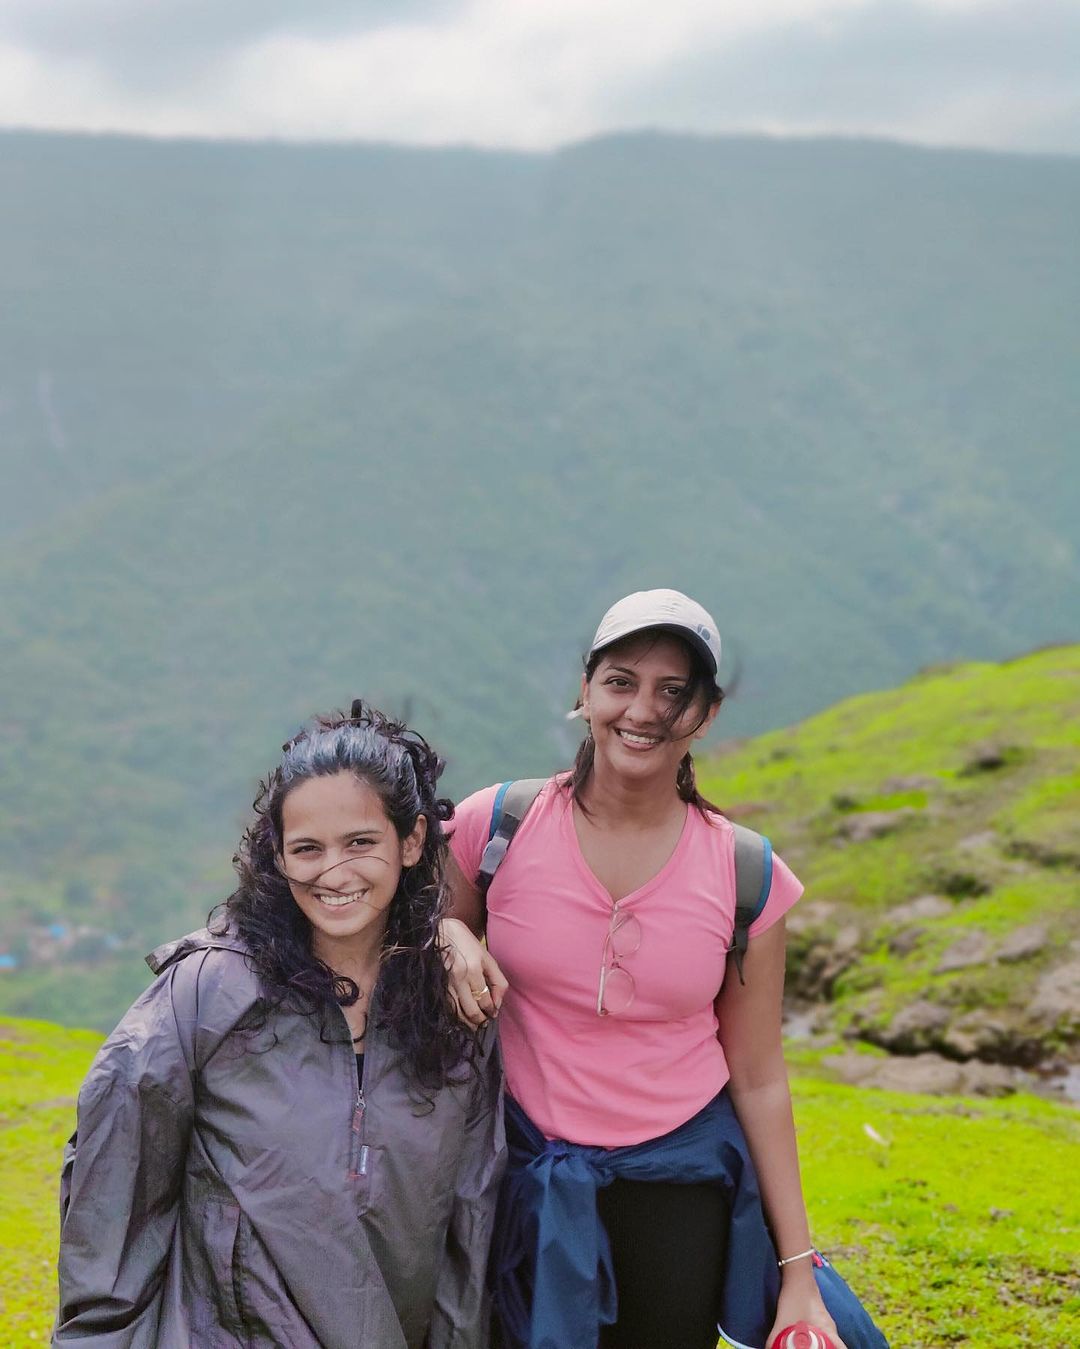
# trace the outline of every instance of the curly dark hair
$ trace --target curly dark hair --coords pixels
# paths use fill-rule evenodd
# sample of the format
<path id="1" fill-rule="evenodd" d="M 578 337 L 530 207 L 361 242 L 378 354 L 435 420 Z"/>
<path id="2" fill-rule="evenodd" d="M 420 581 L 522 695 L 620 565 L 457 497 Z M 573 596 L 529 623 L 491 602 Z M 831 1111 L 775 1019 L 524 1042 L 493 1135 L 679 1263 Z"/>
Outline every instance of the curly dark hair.
<path id="1" fill-rule="evenodd" d="M 347 771 L 376 792 L 399 838 L 411 835 L 421 814 L 428 821 L 420 861 L 403 869 L 389 909 L 378 982 L 377 1023 L 402 1053 L 411 1076 L 426 1091 L 440 1089 L 452 1073 L 475 1059 L 474 1036 L 455 1014 L 437 929 L 448 902 L 443 870 L 446 845 L 443 824 L 453 816 L 453 803 L 435 794 L 443 763 L 421 735 L 356 699 L 349 713 L 318 717 L 283 746 L 282 760 L 261 785 L 254 803 L 255 819 L 244 834 L 234 861 L 239 877 L 238 889 L 211 914 L 212 926 L 225 926 L 243 939 L 262 990 L 261 1001 L 244 1029 L 262 1029 L 278 1008 L 312 1016 L 355 1003 L 361 993 L 353 979 L 338 974 L 313 954 L 312 927 L 296 903 L 278 865 L 282 844 L 282 814 L 286 797 L 300 782 Z"/>

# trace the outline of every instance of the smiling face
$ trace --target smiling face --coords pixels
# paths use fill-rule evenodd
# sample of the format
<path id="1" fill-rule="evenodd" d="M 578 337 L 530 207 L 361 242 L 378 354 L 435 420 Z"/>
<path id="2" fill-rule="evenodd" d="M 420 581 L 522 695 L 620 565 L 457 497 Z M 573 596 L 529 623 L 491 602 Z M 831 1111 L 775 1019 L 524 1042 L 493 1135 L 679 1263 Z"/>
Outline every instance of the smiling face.
<path id="1" fill-rule="evenodd" d="M 420 815 L 410 836 L 400 839 L 377 792 L 345 770 L 334 774 L 305 779 L 289 792 L 282 806 L 282 847 L 277 862 L 288 882 L 294 901 L 313 927 L 313 952 L 333 967 L 335 955 L 376 952 L 387 926 L 387 912 L 396 893 L 402 869 L 419 861 L 428 822 Z"/>
<path id="2" fill-rule="evenodd" d="M 691 658 L 685 643 L 664 633 L 647 632 L 617 643 L 603 652 L 590 679 L 583 680 L 581 697 L 583 714 L 589 722 L 595 746 L 594 770 L 637 779 L 656 777 L 674 780 L 680 762 L 695 740 L 705 736 L 718 707 L 707 707 L 704 696 L 695 699 L 673 722 L 672 718 L 691 680 Z"/>

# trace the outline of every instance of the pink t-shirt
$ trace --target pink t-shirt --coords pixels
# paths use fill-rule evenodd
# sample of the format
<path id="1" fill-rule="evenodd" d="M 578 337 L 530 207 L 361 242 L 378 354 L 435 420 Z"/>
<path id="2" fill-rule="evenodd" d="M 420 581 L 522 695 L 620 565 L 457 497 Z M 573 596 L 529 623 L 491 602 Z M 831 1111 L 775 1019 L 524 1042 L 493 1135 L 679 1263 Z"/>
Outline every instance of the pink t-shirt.
<path id="1" fill-rule="evenodd" d="M 707 821 L 691 807 L 675 850 L 658 874 L 619 903 L 640 922 L 640 947 L 619 962 L 634 977 L 635 995 L 627 1011 L 600 1016 L 596 1010 L 599 977 L 612 909 L 612 898 L 588 868 L 577 840 L 570 798 L 552 778 L 528 812 L 490 888 L 487 899 L 487 941 L 511 985 L 498 1019 L 509 1090 L 546 1137 L 608 1147 L 637 1143 L 664 1134 L 688 1120 L 722 1088 L 729 1076 L 713 1005 L 725 973 L 735 914 L 734 834 L 721 815 Z M 457 807 L 450 847 L 466 878 L 474 879 L 487 838 L 497 785 L 475 793 Z M 774 856 L 771 888 L 764 910 L 750 928 L 751 939 L 774 923 L 799 899 L 803 886 L 781 860 Z"/>

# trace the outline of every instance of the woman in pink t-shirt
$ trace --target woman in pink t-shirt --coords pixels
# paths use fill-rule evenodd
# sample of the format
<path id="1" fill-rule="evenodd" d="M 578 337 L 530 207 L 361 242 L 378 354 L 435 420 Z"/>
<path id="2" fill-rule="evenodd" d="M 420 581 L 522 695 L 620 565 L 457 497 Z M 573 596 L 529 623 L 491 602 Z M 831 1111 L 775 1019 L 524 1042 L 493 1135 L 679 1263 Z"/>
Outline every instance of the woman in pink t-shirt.
<path id="1" fill-rule="evenodd" d="M 708 731 L 724 695 L 716 682 L 721 642 L 710 614 L 678 591 L 648 591 L 625 597 L 603 617 L 587 660 L 578 707 L 588 728 L 572 770 L 548 782 L 524 819 L 484 901 L 474 882 L 489 831 L 496 787 L 473 794 L 456 809 L 452 844 L 453 915 L 443 934 L 456 951 L 454 981 L 463 1016 L 478 1024 L 498 1012 L 509 1093 L 542 1137 L 604 1150 L 643 1144 L 685 1127 L 726 1089 L 749 1147 L 781 1269 L 778 1307 L 767 1344 L 781 1327 L 804 1320 L 822 1328 L 844 1349 L 815 1283 L 781 1035 L 786 913 L 803 887 L 777 857 L 765 907 L 751 928 L 742 981 L 725 976 L 735 917 L 734 830 L 697 792 L 690 747 Z M 610 1241 L 618 1308 L 616 1324 L 601 1329 L 602 1349 L 713 1349 L 731 1217 L 721 1186 L 678 1179 L 676 1183 L 618 1178 L 599 1189 L 596 1202 Z"/>

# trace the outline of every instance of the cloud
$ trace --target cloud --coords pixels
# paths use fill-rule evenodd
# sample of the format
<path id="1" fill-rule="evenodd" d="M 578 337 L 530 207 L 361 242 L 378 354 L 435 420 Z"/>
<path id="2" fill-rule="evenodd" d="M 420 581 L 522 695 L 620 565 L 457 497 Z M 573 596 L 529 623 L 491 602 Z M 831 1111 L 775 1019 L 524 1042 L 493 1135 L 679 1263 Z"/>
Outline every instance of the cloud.
<path id="1" fill-rule="evenodd" d="M 137 89 L 161 88 L 186 77 L 200 64 L 221 62 L 266 39 L 281 35 L 332 41 L 339 35 L 377 29 L 389 23 L 420 22 L 452 14 L 461 8 L 459 0 L 287 0 L 0 0 L 0 38 L 39 57 L 53 56 L 92 64 L 122 85 Z"/>
<path id="2" fill-rule="evenodd" d="M 605 120 L 698 130 L 723 130 L 738 125 L 781 131 L 834 131 L 893 135 L 929 142 L 1080 152 L 1080 7 L 1071 0 L 998 0 L 994 3 L 949 6 L 908 0 L 879 0 L 844 14 L 820 14 L 752 34 L 722 47 L 687 54 L 608 94 L 602 114 Z"/>
<path id="3" fill-rule="evenodd" d="M 886 134 L 910 140 L 1080 152 L 1080 7 L 1072 0 L 722 0 L 372 0 L 202 0 L 0 0 L 0 98 L 0 123 L 218 136 L 395 140 L 422 144 L 469 143 L 536 149 L 631 125 L 707 131 L 744 130 Z"/>

